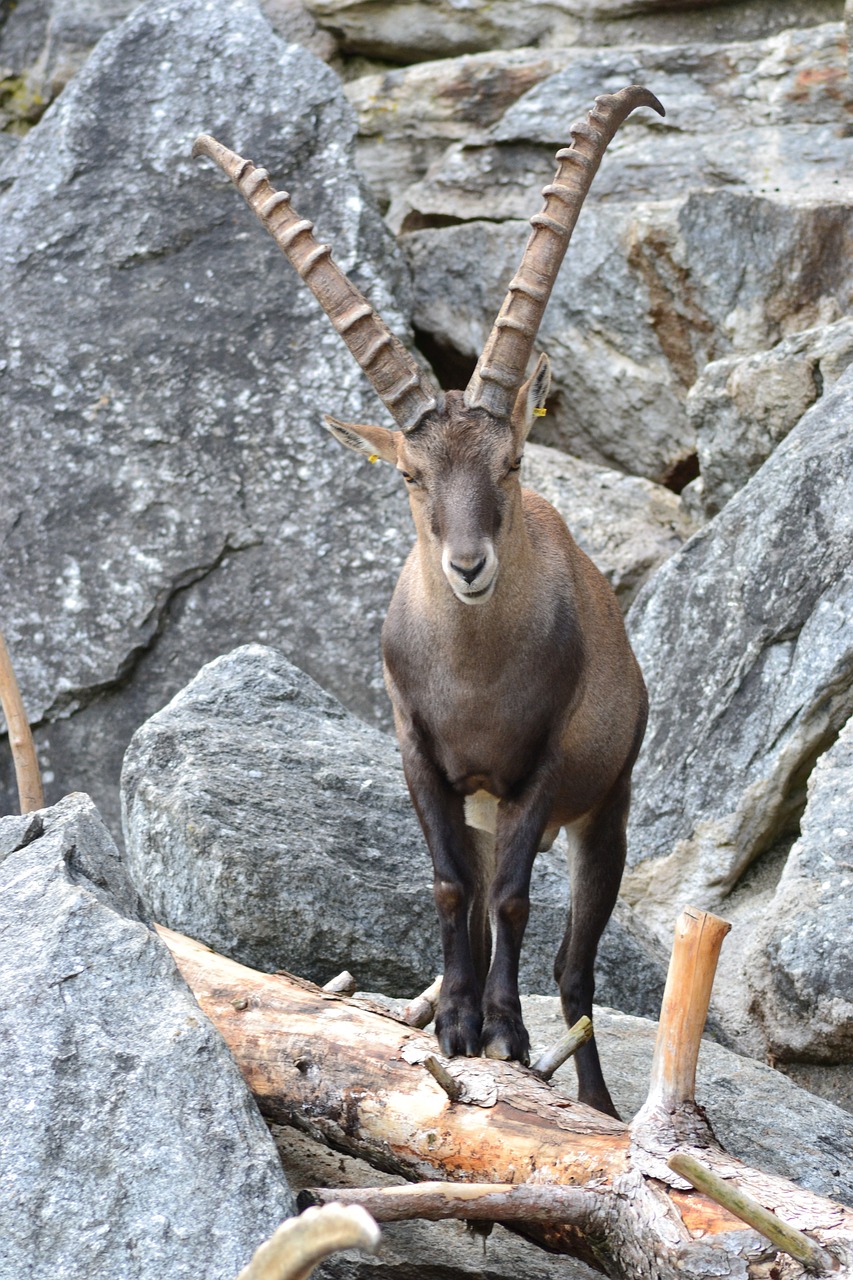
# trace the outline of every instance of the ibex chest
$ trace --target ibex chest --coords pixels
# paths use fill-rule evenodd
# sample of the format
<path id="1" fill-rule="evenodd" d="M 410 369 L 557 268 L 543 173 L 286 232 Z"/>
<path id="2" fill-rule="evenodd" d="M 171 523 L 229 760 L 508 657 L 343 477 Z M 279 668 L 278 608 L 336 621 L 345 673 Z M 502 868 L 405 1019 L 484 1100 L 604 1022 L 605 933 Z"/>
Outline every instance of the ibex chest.
<path id="1" fill-rule="evenodd" d="M 386 644 L 386 666 L 389 690 L 399 716 L 414 727 L 434 762 L 455 788 L 468 795 L 482 789 L 498 797 L 510 794 L 536 766 L 572 700 L 571 664 L 562 653 L 559 660 L 547 660 L 544 651 L 533 645 L 526 652 L 499 639 L 452 650 L 434 637 L 400 647 Z"/>

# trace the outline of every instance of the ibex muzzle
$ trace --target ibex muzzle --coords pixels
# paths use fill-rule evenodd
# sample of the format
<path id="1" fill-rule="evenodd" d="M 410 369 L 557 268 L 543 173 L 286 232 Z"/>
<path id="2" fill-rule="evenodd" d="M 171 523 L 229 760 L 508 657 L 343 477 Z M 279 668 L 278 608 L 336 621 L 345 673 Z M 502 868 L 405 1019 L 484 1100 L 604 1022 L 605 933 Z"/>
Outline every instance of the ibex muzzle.
<path id="1" fill-rule="evenodd" d="M 466 391 L 441 394 L 312 235 L 312 225 L 292 211 L 287 193 L 273 191 L 266 173 L 204 135 L 193 150 L 209 156 L 228 174 L 319 300 L 401 430 L 325 419 L 333 435 L 351 449 L 396 467 L 408 489 L 417 538 L 397 584 L 382 633 L 385 672 L 408 786 L 430 850 L 444 955 L 444 977 L 435 1033 L 445 1054 L 478 1054 L 527 1061 L 529 1043 L 517 996 L 519 956 L 529 909 L 529 882 L 535 854 L 566 827 L 571 851 L 571 907 L 554 969 L 568 1023 L 592 1012 L 593 968 L 598 942 L 615 903 L 623 869 L 631 773 L 646 725 L 646 693 L 613 593 L 547 502 L 519 486 L 522 451 L 535 414 L 543 411 L 551 374 L 544 355 L 524 381 L 538 328 L 585 195 L 611 137 L 634 107 L 662 108 L 650 91 L 636 86 L 597 99 L 586 120 L 571 127 L 572 145 L 557 153 L 558 167 L 506 298 Z M 615 1115 L 592 1039 L 576 1055 L 581 1100 Z"/>

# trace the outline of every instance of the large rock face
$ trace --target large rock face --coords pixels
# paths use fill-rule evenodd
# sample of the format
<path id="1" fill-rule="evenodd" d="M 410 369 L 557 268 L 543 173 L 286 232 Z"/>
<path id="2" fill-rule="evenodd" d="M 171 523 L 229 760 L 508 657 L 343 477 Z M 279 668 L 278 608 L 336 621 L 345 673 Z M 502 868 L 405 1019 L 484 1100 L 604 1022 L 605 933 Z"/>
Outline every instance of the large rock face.
<path id="1" fill-rule="evenodd" d="M 567 51 L 564 66 L 526 91 L 493 123 L 448 146 L 419 181 L 381 193 L 392 197 L 389 220 L 400 231 L 415 279 L 415 324 L 438 344 L 471 360 L 478 355 L 529 234 L 524 220 L 539 208 L 538 190 L 553 172 L 553 152 L 567 142 L 570 120 L 590 107 L 595 96 L 633 82 L 651 86 L 669 111 L 666 120 L 639 110 L 622 126 L 594 182 L 538 337 L 553 361 L 556 399 L 546 440 L 583 457 L 678 485 L 688 478 L 696 439 L 683 402 L 707 361 L 767 348 L 793 332 L 836 320 L 849 309 L 853 276 L 850 271 L 853 206 L 848 182 L 853 142 L 846 129 L 844 32 L 840 24 L 828 24 L 748 43 Z M 379 166 L 375 108 L 350 86 L 371 145 L 371 172 Z M 434 116 L 439 134 L 442 96 L 453 90 L 448 63 L 432 106 L 422 111 L 423 129 Z M 395 96 L 404 100 L 403 84 L 394 82 Z M 426 154 L 424 137 L 416 130 L 417 146 Z"/>
<path id="2" fill-rule="evenodd" d="M 833 389 L 808 412 L 744 489 L 731 499 L 720 515 L 665 564 L 634 604 L 628 627 L 652 695 L 649 728 L 637 768 L 625 893 L 664 929 L 684 902 L 713 907 L 730 891 L 748 864 L 795 824 L 803 807 L 805 781 L 816 759 L 830 746 L 853 711 L 853 581 L 850 574 L 853 466 L 849 432 L 853 393 L 853 370 L 848 369 Z"/>
<path id="3" fill-rule="evenodd" d="M 0 606 L 51 795 L 86 787 L 118 832 L 117 774 L 131 732 L 191 677 L 201 663 L 245 640 L 275 643 L 362 716 L 388 723 L 377 634 L 395 579 L 413 537 L 402 485 L 394 472 L 345 455 L 320 426 L 323 409 L 353 418 L 383 418 L 384 411 L 319 307 L 228 185 L 213 169 L 188 159 L 193 136 L 207 129 L 263 163 L 335 244 L 337 259 L 404 335 L 407 274 L 353 167 L 354 121 L 333 72 L 294 44 L 285 46 L 250 0 L 214 6 L 193 0 L 182 6 L 148 3 L 103 42 L 48 114 L 8 159 L 0 185 L 0 284 L 16 304 L 0 342 L 0 403 L 8 429 L 0 511 L 3 558 Z M 559 503 L 563 492 L 581 515 L 579 535 L 628 603 L 644 576 L 681 541 L 685 529 L 671 496 L 541 456 L 530 463 Z"/>
<path id="4" fill-rule="evenodd" d="M 794 334 L 767 351 L 715 361 L 707 366 L 687 396 L 687 413 L 696 432 L 700 477 L 695 483 L 707 516 L 713 516 L 754 474 L 811 405 L 830 389 L 853 360 L 853 320 L 846 318 L 832 324 Z"/>
<path id="5" fill-rule="evenodd" d="M 842 0 L 775 0 L 771 6 L 761 0 L 739 0 L 734 5 L 723 0 L 523 0 L 405 0 L 404 6 L 399 0 L 306 0 L 307 9 L 338 39 L 343 49 L 401 63 L 488 50 L 532 45 L 561 48 L 574 44 L 647 44 L 655 41 L 673 43 L 690 39 L 728 40 L 759 37 L 795 25 L 804 25 L 841 17 Z"/>
<path id="6" fill-rule="evenodd" d="M 405 272 L 352 167 L 352 115 L 332 71 L 295 45 L 285 45 L 250 0 L 159 4 L 154 0 L 109 35 L 46 116 L 12 153 L 0 179 L 0 291 L 16 300 L 0 339 L 0 402 L 7 431 L 0 524 L 3 558 L 0 611 L 48 774 L 61 775 L 61 791 L 87 781 L 109 818 L 118 818 L 115 787 L 122 751 L 136 725 L 186 681 L 202 661 L 244 639 L 272 639 L 368 716 L 383 700 L 377 640 L 379 621 L 409 539 L 405 499 L 393 473 L 347 462 L 320 425 L 323 408 L 349 417 L 376 416 L 377 401 L 316 303 L 222 177 L 188 157 L 193 138 L 206 129 L 267 165 L 277 184 L 290 188 L 299 212 L 317 217 L 341 261 L 390 322 L 406 332 L 393 294 L 405 295 Z"/>
<path id="7" fill-rule="evenodd" d="M 363 723 L 274 650 L 249 645 L 208 665 L 174 700 L 136 732 L 124 762 L 123 795 L 128 866 L 149 911 L 159 921 L 199 939 L 242 962 L 263 969 L 285 968 L 321 983 L 348 967 L 362 987 L 411 997 L 441 971 L 441 959 L 429 856 L 407 792 L 396 744 L 387 734 Z M 659 1008 L 665 964 L 657 948 L 626 906 L 616 914 L 601 945 L 600 997 L 632 1010 L 654 1012 Z M 568 888 L 564 853 L 556 848 L 536 861 L 521 976 L 523 990 L 554 991 L 553 963 L 564 929 Z"/>
<path id="8" fill-rule="evenodd" d="M 809 779 L 808 802 L 801 823 L 801 834 L 791 851 L 770 909 L 758 924 L 745 966 L 754 1012 L 763 1031 L 769 1054 L 781 1060 L 853 1061 L 853 959 L 845 940 L 849 937 L 851 893 L 853 889 L 853 719 L 816 766 Z"/>
<path id="9" fill-rule="evenodd" d="M 0 1033 L 4 1047 L 0 1107 L 0 1276 L 7 1280 L 28 1275 L 60 1275 L 66 1280 L 151 1280 L 165 1276 L 232 1279 L 258 1246 L 294 1208 L 273 1144 L 224 1042 L 200 1011 L 165 946 L 140 916 L 138 900 L 105 828 L 88 798 L 77 794 L 38 814 L 0 820 Z"/>

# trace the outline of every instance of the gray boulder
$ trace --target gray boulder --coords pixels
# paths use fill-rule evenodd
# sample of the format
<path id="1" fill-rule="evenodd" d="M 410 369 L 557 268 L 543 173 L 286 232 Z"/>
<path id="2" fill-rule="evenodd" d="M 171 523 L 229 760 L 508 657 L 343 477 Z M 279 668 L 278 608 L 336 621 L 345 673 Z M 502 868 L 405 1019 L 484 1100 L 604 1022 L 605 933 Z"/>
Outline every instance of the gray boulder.
<path id="1" fill-rule="evenodd" d="M 752 996 L 752 1008 L 766 1039 L 766 1052 L 778 1059 L 853 1063 L 853 956 L 849 947 L 850 905 L 853 888 L 853 723 L 851 719 L 830 749 L 820 758 L 808 781 L 808 801 L 801 823 L 801 835 L 791 850 L 771 907 L 757 925 L 744 970 Z"/>
<path id="2" fill-rule="evenodd" d="M 627 622 L 651 694 L 650 724 L 636 770 L 624 895 L 664 934 L 684 903 L 713 908 L 722 902 L 751 862 L 795 827 L 804 806 L 806 778 L 853 712 L 853 582 L 850 571 L 853 513 L 849 497 L 853 480 L 849 427 L 853 398 L 853 369 L 846 370 L 833 389 L 808 411 L 749 483 L 659 571 L 634 604 Z"/>
<path id="3" fill-rule="evenodd" d="M 846 132 L 843 90 L 846 73 L 841 25 L 831 24 L 744 45 L 576 51 L 563 68 L 522 95 L 494 125 L 450 146 L 422 180 L 400 193 L 388 212 L 391 225 L 400 229 L 415 281 L 414 323 L 439 345 L 472 360 L 478 354 L 519 258 L 529 228 L 519 222 L 538 208 L 538 190 L 553 171 L 553 152 L 567 141 L 567 126 L 603 91 L 634 81 L 652 86 L 670 112 L 664 122 L 648 110 L 628 119 L 601 166 L 540 330 L 539 343 L 553 358 L 556 398 L 548 435 L 536 437 L 583 457 L 681 487 L 695 464 L 695 436 L 685 411 L 685 396 L 708 361 L 770 347 L 792 332 L 836 320 L 849 309 L 853 284 L 846 247 L 853 230 L 850 194 L 838 176 L 849 169 L 853 140 Z"/>
<path id="4" fill-rule="evenodd" d="M 40 813 L 0 820 L 0 1033 L 5 1051 L 0 1091 L 0 1277 L 10 1280 L 29 1275 L 60 1275 L 67 1280 L 150 1280 L 164 1276 L 232 1279 L 258 1246 L 294 1208 L 273 1143 L 228 1051 L 179 976 L 169 952 L 144 919 L 117 852 L 88 796 L 74 795 Z"/>
<path id="5" fill-rule="evenodd" d="M 777 0 L 769 5 L 763 0 L 740 0 L 734 5 L 721 0 L 682 0 L 532 0 L 465 0 L 339 0 L 305 0 L 310 11 L 338 40 L 343 51 L 401 63 L 525 45 L 560 48 L 577 43 L 592 45 L 671 43 L 693 39 L 724 41 L 755 38 L 795 26 L 841 18 L 842 0 Z"/>
<path id="6" fill-rule="evenodd" d="M 317 218 L 343 266 L 405 338 L 406 272 L 353 167 L 353 116 L 333 72 L 299 47 L 283 43 L 252 0 L 148 2 L 107 36 L 45 117 L 11 153 L 0 177 L 0 292 L 16 300 L 0 336 L 0 411 L 7 426 L 0 490 L 0 609 L 52 797 L 74 788 L 88 789 L 117 830 L 119 761 L 134 729 L 188 680 L 202 662 L 244 640 L 270 640 L 293 654 L 368 717 L 385 710 L 377 641 L 380 618 L 407 548 L 409 517 L 402 488 L 391 470 L 348 461 L 320 425 L 323 409 L 353 418 L 376 416 L 381 407 L 318 305 L 221 175 L 188 154 L 194 137 L 205 129 L 266 164 L 278 185 L 290 188 L 299 211 Z"/>
<path id="7" fill-rule="evenodd" d="M 595 95 L 633 83 L 649 85 L 668 111 L 665 120 L 650 111 L 637 111 L 621 128 L 591 191 L 592 202 L 671 200 L 692 189 L 727 188 L 797 200 L 807 183 L 809 198 L 839 199 L 840 174 L 850 157 L 851 143 L 841 127 L 846 121 L 846 35 L 839 21 L 739 43 L 730 33 L 723 45 L 702 42 L 698 34 L 679 43 L 563 51 L 563 65 L 510 103 L 493 125 L 475 125 L 467 136 L 452 144 L 421 182 L 406 192 L 390 217 L 405 230 L 407 212 L 427 219 L 528 218 L 531 193 L 538 194 L 537 174 L 567 142 L 567 127 L 591 106 Z M 434 90 L 439 96 L 449 74 L 440 63 Z"/>
<path id="8" fill-rule="evenodd" d="M 706 1109 L 714 1131 L 725 1149 L 751 1166 L 785 1177 L 812 1191 L 845 1204 L 853 1205 L 853 1167 L 849 1158 L 853 1143 L 853 1117 L 849 1112 L 796 1086 L 782 1073 L 706 1039 L 702 1040 L 697 1069 L 696 1100 Z M 626 1121 L 634 1116 L 647 1097 L 657 1023 L 596 1006 L 595 1013 L 596 1036 L 605 1076 L 617 1107 Z M 557 999 L 533 996 L 523 999 L 523 1011 L 535 1052 L 554 1044 L 560 1033 L 561 1015 Z M 570 1062 L 555 1074 L 555 1083 L 573 1093 L 575 1087 L 573 1067 Z"/>
<path id="9" fill-rule="evenodd" d="M 11 126 L 25 131 L 28 123 L 33 124 L 82 67 L 102 36 L 116 27 L 137 7 L 138 0 L 15 0 L 7 17 L 0 4 L 0 79 L 14 89 L 18 101 L 10 103 L 6 114 L 11 117 Z M 264 8 L 275 28 L 323 58 L 331 57 L 335 47 L 332 37 L 320 31 L 299 0 L 265 0 Z M 0 120 L 5 109 L 0 107 Z"/>
<path id="10" fill-rule="evenodd" d="M 151 916 L 251 966 L 267 970 L 283 968 L 322 983 L 348 967 L 362 987 L 411 998 L 442 969 L 430 859 L 406 789 L 395 740 L 361 721 L 274 650 L 249 645 L 209 664 L 170 704 L 138 730 L 126 755 L 122 782 L 128 867 Z M 658 1010 L 666 966 L 658 947 L 626 906 L 616 914 L 601 945 L 600 988 L 608 1000 L 638 1011 Z M 520 982 L 526 990 L 554 991 L 553 963 L 564 929 L 568 891 L 565 855 L 556 848 L 536 861 Z"/>
<path id="11" fill-rule="evenodd" d="M 853 319 L 844 319 L 830 325 L 805 331 L 782 340 L 772 349 L 749 356 L 731 357 L 709 364 L 687 395 L 687 414 L 696 433 L 700 477 L 695 483 L 707 518 L 717 513 L 731 496 L 747 482 L 806 411 L 823 394 L 830 389 L 853 360 Z"/>
<path id="12" fill-rule="evenodd" d="M 495 124 L 511 104 L 530 88 L 562 67 L 571 55 L 565 50 L 520 49 L 495 49 L 461 57 L 422 62 L 360 76 L 345 83 L 345 92 L 358 117 L 357 161 L 359 167 L 383 209 L 400 196 L 438 161 L 450 143 L 463 140 L 470 134 Z"/>

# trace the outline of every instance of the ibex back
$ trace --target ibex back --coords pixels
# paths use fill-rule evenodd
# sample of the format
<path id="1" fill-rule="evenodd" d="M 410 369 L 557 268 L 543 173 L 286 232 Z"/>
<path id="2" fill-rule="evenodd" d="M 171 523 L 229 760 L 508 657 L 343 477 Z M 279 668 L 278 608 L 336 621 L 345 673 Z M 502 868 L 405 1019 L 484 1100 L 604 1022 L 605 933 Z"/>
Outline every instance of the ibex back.
<path id="1" fill-rule="evenodd" d="M 558 152 L 559 165 L 504 303 L 466 392 L 439 392 L 311 233 L 313 225 L 293 212 L 287 193 L 273 191 L 266 173 L 204 135 L 193 152 L 210 156 L 227 173 L 320 301 L 401 430 L 326 420 L 327 427 L 346 447 L 396 467 L 407 487 L 418 537 L 394 592 L 382 635 L 385 670 L 408 785 L 431 855 L 444 954 L 444 975 L 435 1030 L 444 1053 L 527 1060 L 529 1044 L 518 997 L 519 957 L 529 910 L 529 885 L 534 857 L 566 827 L 571 851 L 571 909 L 554 967 L 567 1022 L 592 1013 L 596 948 L 617 897 L 624 861 L 631 772 L 646 725 L 646 693 L 614 595 L 551 505 L 518 483 L 522 451 L 536 411 L 544 409 L 551 375 L 544 354 L 524 382 L 540 321 L 586 193 L 614 131 L 637 105 L 662 108 L 647 89 L 632 87 L 598 99 L 585 121 L 571 128 L 572 146 Z M 592 1039 L 576 1055 L 580 1100 L 615 1115 Z"/>

